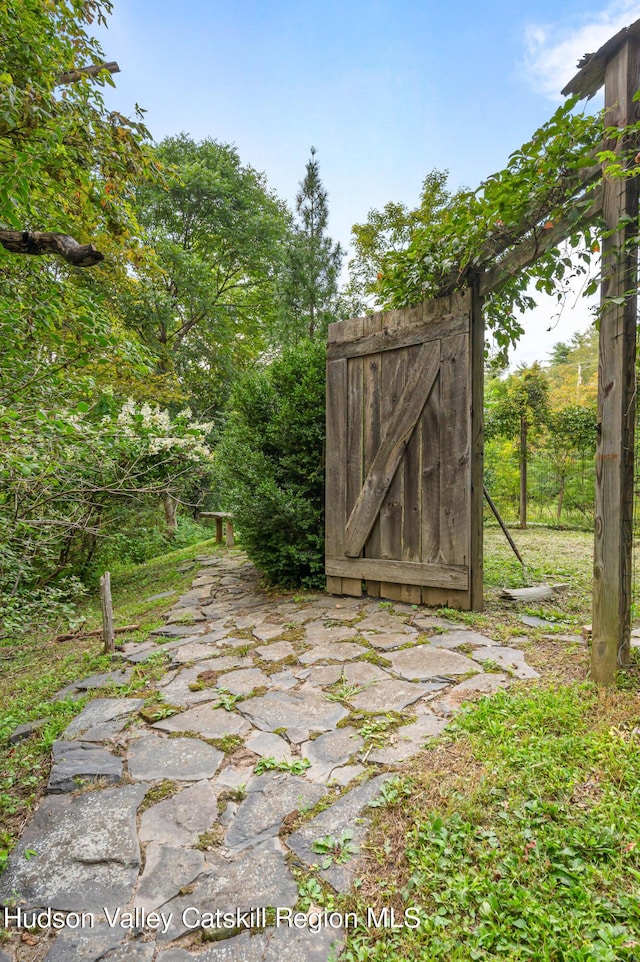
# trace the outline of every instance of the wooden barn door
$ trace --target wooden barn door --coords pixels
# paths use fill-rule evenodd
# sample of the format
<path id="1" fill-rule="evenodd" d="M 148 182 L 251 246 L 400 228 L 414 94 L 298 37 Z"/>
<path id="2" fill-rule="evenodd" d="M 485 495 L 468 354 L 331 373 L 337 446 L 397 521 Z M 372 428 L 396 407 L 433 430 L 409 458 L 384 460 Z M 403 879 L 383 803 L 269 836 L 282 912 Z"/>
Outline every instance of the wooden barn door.
<path id="1" fill-rule="evenodd" d="M 478 609 L 482 608 L 482 394 L 483 338 L 481 305 L 476 293 L 471 291 L 404 309 L 330 325 L 327 353 L 327 459 L 326 548 L 327 589 L 330 593 L 360 595 L 364 580 L 369 595 L 410 602 Z"/>

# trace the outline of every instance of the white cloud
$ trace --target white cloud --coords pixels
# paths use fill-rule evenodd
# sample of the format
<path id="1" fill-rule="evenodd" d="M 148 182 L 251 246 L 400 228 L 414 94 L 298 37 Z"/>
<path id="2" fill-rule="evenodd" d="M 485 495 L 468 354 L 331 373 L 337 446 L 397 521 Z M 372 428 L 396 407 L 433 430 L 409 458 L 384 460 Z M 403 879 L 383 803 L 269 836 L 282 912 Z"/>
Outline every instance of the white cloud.
<path id="1" fill-rule="evenodd" d="M 525 33 L 525 57 L 523 65 L 526 76 L 534 89 L 557 101 L 562 99 L 560 92 L 577 71 L 577 62 L 587 53 L 594 52 L 621 29 L 640 18 L 640 0 L 617 0 L 606 7 L 602 12 L 585 17 L 580 24 L 569 25 L 565 23 L 528 24 Z"/>

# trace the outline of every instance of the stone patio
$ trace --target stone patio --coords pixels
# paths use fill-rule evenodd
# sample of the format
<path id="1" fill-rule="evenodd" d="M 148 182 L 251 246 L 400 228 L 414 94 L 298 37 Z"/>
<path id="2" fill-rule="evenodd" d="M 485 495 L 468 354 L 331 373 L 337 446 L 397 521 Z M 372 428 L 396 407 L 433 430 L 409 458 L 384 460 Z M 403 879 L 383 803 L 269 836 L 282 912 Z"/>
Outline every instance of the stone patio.
<path id="1" fill-rule="evenodd" d="M 298 900 L 298 876 L 312 874 L 341 893 L 348 890 L 358 872 L 373 799 L 396 768 L 438 735 L 465 699 L 489 695 L 515 678 L 535 678 L 520 649 L 503 647 L 489 637 L 408 605 L 382 606 L 373 600 L 316 595 L 276 601 L 259 593 L 257 572 L 240 551 L 198 558 L 191 589 L 178 599 L 150 643 L 124 646 L 116 672 L 77 681 L 74 692 L 130 682 L 132 667 L 159 651 L 170 655 L 166 673 L 157 683 L 159 715 L 147 722 L 140 714 L 142 698 L 94 697 L 55 743 L 49 789 L 0 877 L 0 902 L 12 911 L 52 908 L 63 913 L 88 913 L 83 927 L 45 928 L 31 948 L 16 932 L 0 951 L 0 962 L 191 962 L 326 962 L 340 952 L 340 927 L 292 927 L 284 921 Z M 388 723 L 385 735 L 370 742 L 358 725 L 377 716 Z M 281 924 L 264 926 L 263 907 L 281 909 Z M 334 857 L 323 855 L 322 841 L 334 844 Z M 213 916 L 217 908 L 234 920 Z"/>

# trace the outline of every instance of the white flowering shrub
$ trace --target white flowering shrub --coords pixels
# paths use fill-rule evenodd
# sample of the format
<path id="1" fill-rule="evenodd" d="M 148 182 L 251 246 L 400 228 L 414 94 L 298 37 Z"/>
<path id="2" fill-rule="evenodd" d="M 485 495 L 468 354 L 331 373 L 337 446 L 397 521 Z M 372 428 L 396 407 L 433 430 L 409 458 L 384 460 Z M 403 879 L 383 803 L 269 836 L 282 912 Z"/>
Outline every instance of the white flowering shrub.
<path id="1" fill-rule="evenodd" d="M 132 512 L 146 538 L 150 527 L 150 510 L 157 508 L 167 494 L 176 502 L 188 506 L 195 492 L 208 486 L 214 460 L 208 439 L 213 425 L 194 420 L 188 408 L 172 416 L 165 408 L 128 401 L 98 418 L 85 401 L 73 411 L 36 411 L 18 418 L 12 410 L 0 407 L 0 593 L 5 623 L 14 625 L 12 612 L 26 592 L 54 585 L 58 590 L 66 578 L 85 573 L 95 557 L 101 538 L 122 528 L 125 516 L 133 537 Z"/>

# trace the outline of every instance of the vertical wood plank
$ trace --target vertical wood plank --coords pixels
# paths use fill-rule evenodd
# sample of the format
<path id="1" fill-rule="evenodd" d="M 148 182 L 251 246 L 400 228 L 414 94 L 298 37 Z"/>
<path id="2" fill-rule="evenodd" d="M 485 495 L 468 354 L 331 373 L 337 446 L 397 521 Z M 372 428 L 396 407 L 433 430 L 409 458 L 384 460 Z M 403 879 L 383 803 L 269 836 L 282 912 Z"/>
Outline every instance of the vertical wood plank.
<path id="1" fill-rule="evenodd" d="M 632 239 L 637 232 L 638 198 L 638 179 L 604 179 L 603 210 L 605 230 L 613 232 L 602 240 L 603 281 L 601 288 L 601 314 L 599 344 L 598 415 L 599 428 L 596 452 L 595 532 L 594 556 L 593 629 L 591 675 L 598 684 L 613 685 L 618 668 L 629 661 L 632 541 L 632 507 L 634 464 L 635 372 L 637 297 L 625 295 L 637 287 L 637 247 Z M 632 97 L 640 85 L 640 50 L 637 43 L 627 41 L 611 58 L 605 68 L 605 126 L 621 127 L 637 119 L 637 109 Z M 618 306 L 610 299 L 623 296 L 626 301 Z M 628 223 L 616 230 L 622 216 L 628 217 Z M 617 143 L 615 147 L 619 152 L 632 145 Z"/>
<path id="2" fill-rule="evenodd" d="M 380 512 L 380 559 L 401 560 L 402 552 L 403 499 L 405 451 L 383 501 Z M 383 430 L 399 416 L 398 405 L 404 388 L 406 373 L 406 352 L 402 350 L 389 350 L 382 355 L 381 378 L 383 396 L 381 400 L 381 421 Z M 400 586 L 395 583 L 380 583 L 381 596 L 401 601 Z"/>
<path id="3" fill-rule="evenodd" d="M 346 359 L 327 362 L 326 425 L 326 490 L 325 513 L 325 557 L 336 557 L 342 555 L 346 512 L 347 398 L 347 363 Z M 335 594 L 342 594 L 342 579 L 334 576 L 327 576 L 327 592 Z"/>
<path id="4" fill-rule="evenodd" d="M 381 391 L 381 353 L 364 357 L 363 379 L 364 414 L 363 455 L 363 476 L 366 476 L 380 445 L 381 438 L 380 413 Z M 374 526 L 363 551 L 365 557 L 380 558 L 380 525 L 378 520 Z M 363 334 L 367 335 L 382 330 L 385 316 L 379 312 L 363 320 Z M 373 597 L 379 597 L 379 582 L 367 582 L 367 593 Z"/>
<path id="5" fill-rule="evenodd" d="M 469 335 L 453 335 L 441 338 L 441 410 L 440 433 L 441 465 L 440 512 L 440 551 L 442 562 L 469 566 L 470 556 L 469 531 L 470 477 L 470 432 L 469 415 L 470 411 L 469 382 Z"/>
<path id="6" fill-rule="evenodd" d="M 470 578 L 469 599 L 471 610 L 482 611 L 484 606 L 483 583 L 483 493 L 484 474 L 483 463 L 484 441 L 484 319 L 482 298 L 479 293 L 479 278 L 475 278 L 471 294 L 471 336 L 470 340 L 471 356 L 470 360 L 471 434 L 471 457 Z"/>
<path id="7" fill-rule="evenodd" d="M 363 378 L 364 362 L 362 357 L 354 357 L 347 361 L 347 447 L 346 456 L 347 460 L 346 471 L 347 475 L 346 516 L 348 518 L 360 492 L 364 478 L 363 469 Z M 356 596 L 362 596 L 362 582 L 360 578 L 342 578 L 342 587 L 345 594 Z M 351 333 L 354 338 L 363 335 L 364 319 L 360 318 L 351 321 Z"/>
<path id="8" fill-rule="evenodd" d="M 437 563 L 441 560 L 439 507 L 440 503 L 440 472 L 441 450 L 440 424 L 441 416 L 441 378 L 439 374 L 426 405 L 422 416 L 421 433 L 422 460 L 421 471 L 421 561 Z M 440 353 L 440 341 L 433 347 Z"/>

